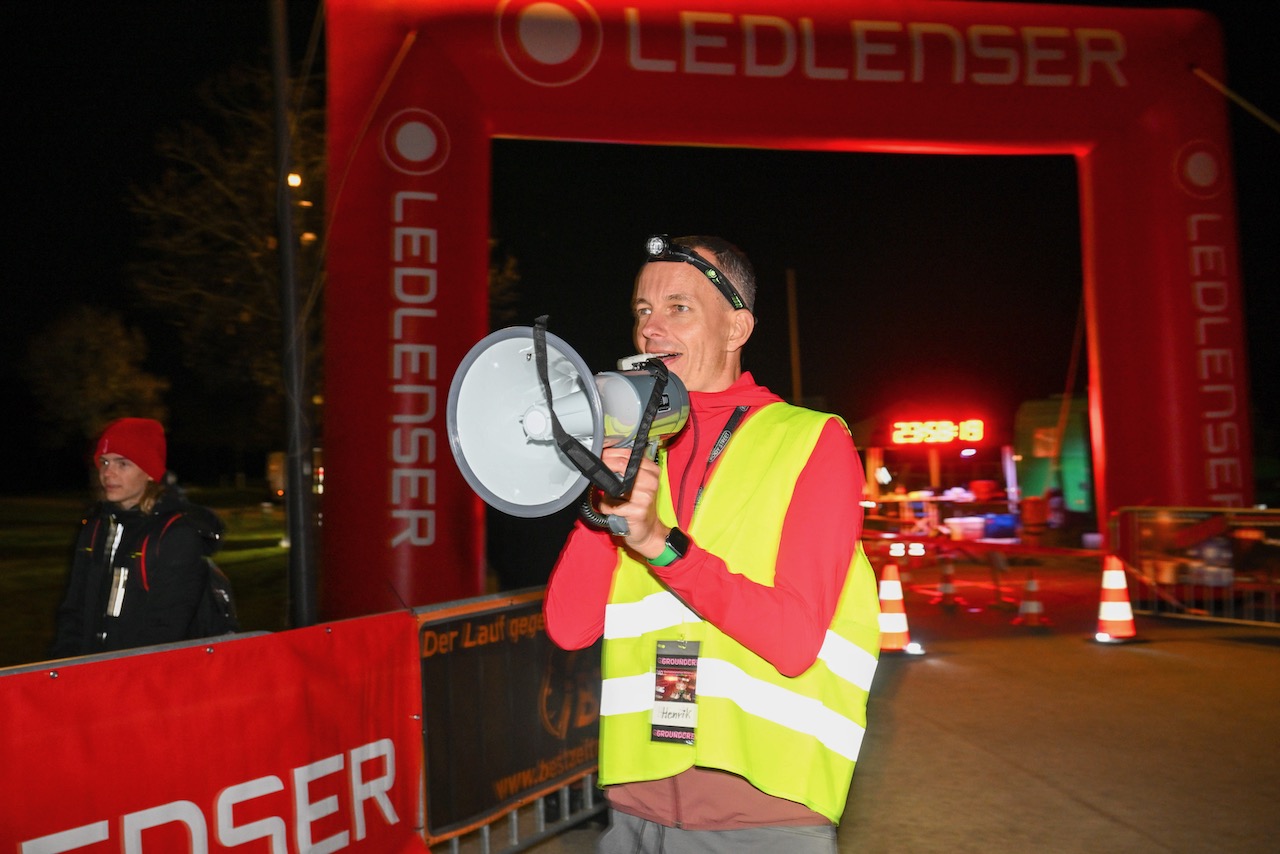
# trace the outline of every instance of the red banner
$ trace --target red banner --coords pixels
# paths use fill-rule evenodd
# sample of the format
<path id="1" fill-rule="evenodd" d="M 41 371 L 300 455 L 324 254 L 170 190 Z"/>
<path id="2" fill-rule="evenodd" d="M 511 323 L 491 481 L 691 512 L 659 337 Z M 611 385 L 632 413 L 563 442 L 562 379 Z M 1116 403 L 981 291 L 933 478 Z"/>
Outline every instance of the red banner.
<path id="1" fill-rule="evenodd" d="M 1072 155 L 1078 165 L 1095 488 L 1100 519 L 1125 504 L 1242 505 L 1252 501 L 1252 464 L 1234 200 L 1225 103 L 1198 74 L 1224 78 L 1220 33 L 1212 17 L 1200 12 L 975 2 L 711 0 L 695 4 L 617 0 L 404 0 L 394 3 L 329 0 L 329 217 L 326 370 L 326 505 L 325 548 L 324 610 L 340 616 L 455 599 L 482 591 L 483 532 L 479 505 L 448 455 L 443 408 L 452 374 L 469 347 L 485 335 L 491 140 L 496 137 L 877 152 Z M 608 216 L 614 200 L 605 188 L 583 217 Z"/>
<path id="2" fill-rule="evenodd" d="M 98 660 L 69 660 L 0 675 L 4 722 L 0 729 L 0 848 L 25 854 L 117 852 L 326 851 L 409 852 L 427 850 L 421 836 L 423 769 L 417 621 L 402 612 L 287 632 Z"/>

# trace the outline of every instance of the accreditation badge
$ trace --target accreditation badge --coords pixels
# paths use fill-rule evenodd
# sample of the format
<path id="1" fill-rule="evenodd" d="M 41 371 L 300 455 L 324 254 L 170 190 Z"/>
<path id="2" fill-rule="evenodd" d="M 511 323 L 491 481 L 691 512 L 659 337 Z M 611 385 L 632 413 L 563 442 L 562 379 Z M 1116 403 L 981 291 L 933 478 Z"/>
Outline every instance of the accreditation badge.
<path id="1" fill-rule="evenodd" d="M 696 691 L 699 641 L 658 641 L 655 668 L 655 700 L 651 721 L 651 741 L 693 744 L 697 722 Z"/>

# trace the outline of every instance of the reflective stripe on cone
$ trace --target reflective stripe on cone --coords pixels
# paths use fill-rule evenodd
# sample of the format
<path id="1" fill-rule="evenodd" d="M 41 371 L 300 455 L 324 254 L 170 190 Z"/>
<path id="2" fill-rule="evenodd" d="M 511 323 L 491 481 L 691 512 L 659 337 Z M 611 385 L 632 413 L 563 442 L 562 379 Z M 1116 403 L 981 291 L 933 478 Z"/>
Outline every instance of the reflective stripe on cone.
<path id="1" fill-rule="evenodd" d="M 881 652 L 905 652 L 915 654 L 923 652 L 921 647 L 910 640 L 909 628 L 903 600 L 903 592 L 897 563 L 888 563 L 884 567 L 879 585 L 880 610 L 879 623 L 881 634 Z"/>
<path id="2" fill-rule="evenodd" d="M 1043 605 L 1038 596 L 1039 588 L 1038 581 L 1033 572 L 1029 571 L 1028 578 L 1025 584 L 1023 598 L 1019 606 L 1018 614 L 1012 622 L 1016 625 L 1035 627 L 1047 624 L 1044 614 Z"/>
<path id="3" fill-rule="evenodd" d="M 942 570 L 942 579 L 939 586 L 939 604 L 945 609 L 956 607 L 954 580 L 954 562 L 948 559 L 943 561 Z"/>

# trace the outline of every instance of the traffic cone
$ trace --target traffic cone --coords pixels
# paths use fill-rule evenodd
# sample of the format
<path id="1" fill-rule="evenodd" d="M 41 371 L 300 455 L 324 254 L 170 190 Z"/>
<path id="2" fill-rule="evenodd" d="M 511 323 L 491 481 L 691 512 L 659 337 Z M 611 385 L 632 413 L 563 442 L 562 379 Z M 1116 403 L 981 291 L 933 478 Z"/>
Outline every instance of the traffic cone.
<path id="1" fill-rule="evenodd" d="M 1097 629 L 1094 640 L 1104 643 L 1115 643 L 1134 639 L 1136 635 L 1136 628 L 1128 594 L 1126 572 L 1123 564 L 1119 558 L 1113 555 L 1106 555 L 1104 561 Z"/>
<path id="2" fill-rule="evenodd" d="M 899 652 L 911 654 L 921 654 L 924 650 L 919 644 L 911 641 L 904 604 L 902 587 L 897 564 L 890 562 L 885 565 L 879 584 L 880 609 L 879 622 L 881 633 L 881 652 Z"/>
<path id="3" fill-rule="evenodd" d="M 935 602 L 947 611 L 954 610 L 957 605 L 955 594 L 954 577 L 955 569 L 953 560 L 946 558 L 942 560 L 942 577 L 938 589 L 939 595 Z"/>
<path id="4" fill-rule="evenodd" d="M 1014 606 L 1013 601 L 1005 599 L 1002 587 L 1002 579 L 1009 571 L 1008 562 L 1003 552 L 994 549 L 988 553 L 988 560 L 991 570 L 993 591 L 995 600 L 989 607 L 998 610 L 1013 610 Z"/>
<path id="5" fill-rule="evenodd" d="M 1024 595 L 1019 607 L 1018 614 L 1012 622 L 1016 625 L 1022 625 L 1030 627 L 1038 627 L 1047 625 L 1048 621 L 1044 616 L 1043 605 L 1038 596 L 1039 586 L 1033 570 L 1029 570 L 1024 589 Z"/>

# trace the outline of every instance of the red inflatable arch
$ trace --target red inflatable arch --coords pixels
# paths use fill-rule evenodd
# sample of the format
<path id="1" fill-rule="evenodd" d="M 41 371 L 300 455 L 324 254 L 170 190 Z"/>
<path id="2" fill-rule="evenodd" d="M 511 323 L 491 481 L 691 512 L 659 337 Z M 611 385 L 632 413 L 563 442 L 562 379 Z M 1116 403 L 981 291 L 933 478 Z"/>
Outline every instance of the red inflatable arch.
<path id="1" fill-rule="evenodd" d="M 325 436 L 326 470 L 323 607 L 326 616 L 348 616 L 476 595 L 483 590 L 483 514 L 449 454 L 444 408 L 453 369 L 486 332 L 491 139 L 496 136 L 631 143 L 678 143 L 837 151 L 1070 154 L 1078 163 L 1095 489 L 1100 518 L 1125 504 L 1242 505 L 1252 501 L 1252 468 L 1234 198 L 1224 102 L 1195 72 L 1224 78 L 1220 31 L 1212 17 L 1199 12 L 966 2 L 720 0 L 632 2 L 613 0 L 329 0 L 329 214 Z M 653 103 L 698 103 L 698 111 L 642 109 Z"/>

